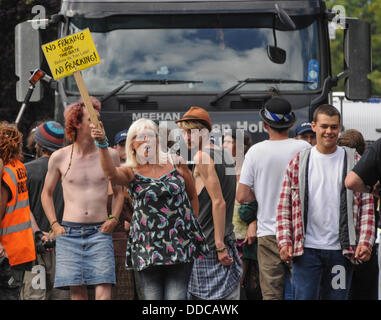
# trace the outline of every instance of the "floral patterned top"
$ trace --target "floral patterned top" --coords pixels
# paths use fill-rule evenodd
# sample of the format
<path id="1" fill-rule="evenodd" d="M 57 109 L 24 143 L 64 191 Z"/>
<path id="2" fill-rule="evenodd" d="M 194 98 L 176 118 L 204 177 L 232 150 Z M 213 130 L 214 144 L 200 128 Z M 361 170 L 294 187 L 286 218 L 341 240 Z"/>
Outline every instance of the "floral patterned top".
<path id="1" fill-rule="evenodd" d="M 135 173 L 134 179 L 128 187 L 132 197 L 134 209 L 127 246 L 126 259 L 126 268 L 140 271 L 150 266 L 157 265 L 168 265 L 189 262 L 206 255 L 209 249 L 204 236 L 193 212 L 185 187 L 185 181 L 175 168 L 171 171 L 158 179 L 148 177 Z"/>

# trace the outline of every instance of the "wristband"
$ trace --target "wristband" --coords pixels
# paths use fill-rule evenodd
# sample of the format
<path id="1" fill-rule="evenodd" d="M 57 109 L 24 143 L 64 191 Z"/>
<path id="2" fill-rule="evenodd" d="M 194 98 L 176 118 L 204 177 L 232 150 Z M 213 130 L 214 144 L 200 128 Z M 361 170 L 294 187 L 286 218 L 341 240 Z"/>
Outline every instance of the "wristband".
<path id="1" fill-rule="evenodd" d="M 54 221 L 50 224 L 51 230 L 53 226 L 55 223 L 58 223 L 58 221 L 56 220 Z"/>
<path id="2" fill-rule="evenodd" d="M 96 141 L 94 141 L 95 145 L 100 148 L 108 148 L 109 144 L 108 142 L 108 138 L 106 137 L 105 136 L 105 140 L 100 143 Z"/>
<path id="3" fill-rule="evenodd" d="M 119 224 L 119 220 L 116 216 L 112 215 L 109 215 L 107 219 L 108 220 L 115 219 Z"/>
<path id="4" fill-rule="evenodd" d="M 224 247 L 214 249 L 217 251 L 215 252 L 221 252 L 225 250 L 226 249 L 228 248 L 226 246 L 222 246 Z"/>

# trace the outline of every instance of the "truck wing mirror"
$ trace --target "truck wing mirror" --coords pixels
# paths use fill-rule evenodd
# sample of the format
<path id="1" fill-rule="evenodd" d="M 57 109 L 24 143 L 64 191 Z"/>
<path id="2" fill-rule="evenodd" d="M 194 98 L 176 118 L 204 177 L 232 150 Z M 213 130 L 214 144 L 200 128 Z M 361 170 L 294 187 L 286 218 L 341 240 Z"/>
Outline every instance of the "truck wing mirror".
<path id="1" fill-rule="evenodd" d="M 16 25 L 15 30 L 15 73 L 19 79 L 16 84 L 16 98 L 18 102 L 23 102 L 30 86 L 29 79 L 31 75 L 30 71 L 34 70 L 40 67 L 42 61 L 41 52 L 41 43 L 39 30 L 32 27 L 32 23 L 27 21 Z M 37 82 L 33 93 L 29 101 L 32 102 L 39 102 L 43 97 L 43 92 L 41 84 Z"/>
<path id="2" fill-rule="evenodd" d="M 267 48 L 267 52 L 269 59 L 273 62 L 277 64 L 284 64 L 286 60 L 286 51 L 283 49 L 276 46 L 270 46 L 270 44 Z"/>
<path id="3" fill-rule="evenodd" d="M 288 30 L 296 30 L 296 26 L 292 19 L 291 18 L 284 9 L 282 9 L 276 2 L 275 7 L 279 19 L 282 23 L 282 24 L 287 27 Z"/>
<path id="4" fill-rule="evenodd" d="M 287 55 L 285 50 L 277 46 L 276 32 L 276 28 L 275 25 L 276 19 L 279 19 L 281 23 L 285 26 L 287 30 L 295 30 L 296 26 L 292 19 L 290 17 L 285 10 L 283 10 L 276 2 L 275 6 L 276 14 L 274 14 L 273 21 L 273 27 L 272 25 L 273 32 L 274 46 L 267 45 L 267 52 L 269 59 L 273 62 L 277 64 L 284 64 L 286 60 Z"/>
<path id="5" fill-rule="evenodd" d="M 273 18 L 273 22 L 272 29 L 273 33 L 274 45 L 273 46 L 269 45 L 267 47 L 267 54 L 270 60 L 275 63 L 278 64 L 284 64 L 286 60 L 286 51 L 283 49 L 277 46 L 276 29 L 275 23 L 276 21 L 276 15 L 274 15 Z"/>
<path id="6" fill-rule="evenodd" d="M 346 70 L 348 75 L 345 81 L 345 95 L 348 100 L 365 100 L 370 97 L 371 87 L 371 83 L 367 76 L 371 71 L 372 68 L 371 63 L 371 39 L 370 24 L 356 18 L 347 18 L 345 20 L 347 27 L 344 32 L 344 70 Z"/>

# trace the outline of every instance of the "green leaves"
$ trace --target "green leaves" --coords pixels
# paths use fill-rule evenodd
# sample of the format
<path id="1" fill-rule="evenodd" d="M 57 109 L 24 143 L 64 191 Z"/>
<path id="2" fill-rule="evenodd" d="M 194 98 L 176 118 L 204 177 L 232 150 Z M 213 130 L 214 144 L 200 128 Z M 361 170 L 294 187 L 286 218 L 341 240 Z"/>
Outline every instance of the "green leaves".
<path id="1" fill-rule="evenodd" d="M 369 76 L 372 82 L 372 96 L 381 96 L 381 17 L 381 0 L 338 0 L 336 1 L 327 1 L 326 3 L 328 8 L 331 8 L 336 5 L 342 5 L 345 9 L 347 17 L 356 17 L 365 20 L 371 24 L 372 40 L 372 72 Z M 331 41 L 332 74 L 336 75 L 342 71 L 344 66 L 343 47 L 343 30 L 336 30 L 336 39 Z M 344 80 L 341 80 L 338 85 L 335 91 L 344 91 Z"/>

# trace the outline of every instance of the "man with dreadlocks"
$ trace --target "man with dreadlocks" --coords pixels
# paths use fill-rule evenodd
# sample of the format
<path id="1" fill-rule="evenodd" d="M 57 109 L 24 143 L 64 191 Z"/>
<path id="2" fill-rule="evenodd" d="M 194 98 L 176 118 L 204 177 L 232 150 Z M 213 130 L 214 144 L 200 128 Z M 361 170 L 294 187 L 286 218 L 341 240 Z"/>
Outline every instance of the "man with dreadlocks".
<path id="1" fill-rule="evenodd" d="M 18 300 L 22 286 L 24 271 L 30 269 L 32 263 L 36 258 L 29 203 L 29 197 L 27 187 L 27 180 L 26 169 L 20 160 L 22 159 L 21 147 L 22 143 L 22 136 L 16 127 L 11 125 L 6 122 L 0 122 L 0 175 L 1 179 L 0 190 L 0 300 Z"/>
<path id="2" fill-rule="evenodd" d="M 65 111 L 65 129 L 66 137 L 72 144 L 58 150 L 52 154 L 49 160 L 47 173 L 41 197 L 43 208 L 56 238 L 56 268 L 54 288 L 70 287 L 71 299 L 88 299 L 87 285 L 95 286 L 95 299 L 111 299 L 111 284 L 115 284 L 115 263 L 111 233 L 119 221 L 119 215 L 123 205 L 123 196 L 120 187 L 113 187 L 114 194 L 112 206 L 112 214 L 108 215 L 107 210 L 107 203 L 109 182 L 102 169 L 98 151 L 91 136 L 90 116 L 83 102 L 80 101 L 69 106 Z M 62 223 L 58 223 L 53 201 L 53 191 L 59 179 L 61 179 L 64 199 L 64 210 Z M 119 166 L 120 162 L 117 150 L 110 149 L 115 165 Z M 100 102 L 92 97 L 92 103 L 99 117 Z"/>

